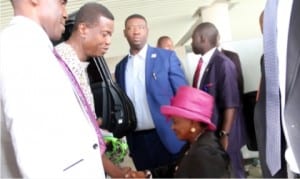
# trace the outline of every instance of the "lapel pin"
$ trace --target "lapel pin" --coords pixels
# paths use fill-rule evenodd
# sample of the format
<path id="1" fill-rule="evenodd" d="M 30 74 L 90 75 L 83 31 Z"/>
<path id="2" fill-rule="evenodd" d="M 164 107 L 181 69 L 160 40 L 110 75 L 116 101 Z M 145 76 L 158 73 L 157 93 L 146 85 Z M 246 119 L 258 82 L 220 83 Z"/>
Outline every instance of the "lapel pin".
<path id="1" fill-rule="evenodd" d="M 152 75 L 155 81 L 157 78 L 155 72 L 152 74 Z"/>
<path id="2" fill-rule="evenodd" d="M 151 58 L 156 58 L 157 56 L 156 52 L 155 54 L 154 52 L 152 55 L 151 53 Z"/>

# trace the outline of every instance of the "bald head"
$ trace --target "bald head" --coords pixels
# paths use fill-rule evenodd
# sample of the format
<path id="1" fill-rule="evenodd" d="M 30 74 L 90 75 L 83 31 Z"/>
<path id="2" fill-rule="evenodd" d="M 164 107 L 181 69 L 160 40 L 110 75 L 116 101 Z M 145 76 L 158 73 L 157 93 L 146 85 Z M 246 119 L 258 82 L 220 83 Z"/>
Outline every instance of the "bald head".
<path id="1" fill-rule="evenodd" d="M 219 33 L 217 29 L 214 24 L 208 22 L 204 22 L 204 23 L 199 24 L 196 28 L 194 32 L 195 34 L 195 35 L 199 36 L 203 36 L 203 37 L 208 39 L 208 40 L 212 46 L 216 46 L 218 42 Z"/>
<path id="2" fill-rule="evenodd" d="M 174 48 L 173 42 L 171 38 L 168 36 L 162 36 L 158 39 L 157 43 L 157 47 L 160 48 L 162 48 L 170 50 L 173 50 Z"/>
<path id="3" fill-rule="evenodd" d="M 218 46 L 218 42 L 219 34 L 217 29 L 213 24 L 208 22 L 204 22 L 204 23 L 199 24 L 195 29 L 192 36 L 192 44 L 193 52 L 196 54 L 204 54 L 211 49 L 217 46 Z"/>

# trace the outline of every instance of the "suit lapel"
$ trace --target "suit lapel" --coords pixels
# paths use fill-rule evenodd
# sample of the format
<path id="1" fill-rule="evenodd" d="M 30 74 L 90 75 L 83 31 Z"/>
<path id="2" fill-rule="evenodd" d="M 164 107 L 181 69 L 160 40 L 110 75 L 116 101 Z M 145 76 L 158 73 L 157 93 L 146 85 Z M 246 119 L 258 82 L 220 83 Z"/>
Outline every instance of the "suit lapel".
<path id="1" fill-rule="evenodd" d="M 125 76 L 126 68 L 128 61 L 129 56 L 127 55 L 128 56 L 124 57 L 124 62 L 120 64 L 120 70 L 121 74 L 119 84 L 121 88 L 125 90 L 126 89 L 126 85 L 125 82 L 126 84 Z"/>
<path id="2" fill-rule="evenodd" d="M 204 90 L 205 91 L 207 90 L 203 89 L 206 82 L 205 81 L 207 80 L 205 80 L 209 74 L 209 72 L 214 62 L 214 57 L 219 53 L 217 49 L 216 49 L 212 56 L 211 57 L 209 63 L 206 68 L 203 74 L 200 85 L 200 89 Z"/>
<path id="3" fill-rule="evenodd" d="M 146 58 L 146 69 L 145 74 L 146 72 L 145 78 L 146 86 L 147 88 L 148 80 L 146 79 L 150 79 L 152 77 L 156 77 L 156 72 L 153 70 L 154 68 L 155 63 L 157 59 L 157 52 L 156 54 L 154 49 L 155 48 L 153 48 L 149 46 L 148 47 Z"/>
<path id="4" fill-rule="evenodd" d="M 292 10 L 292 14 L 291 14 L 289 31 L 288 38 L 287 58 L 286 79 L 286 101 L 288 101 L 290 93 L 293 88 L 295 84 L 296 78 L 300 78 L 299 74 L 300 66 L 300 35 L 299 31 L 300 23 L 300 10 L 299 12 L 300 6 L 300 1 L 298 0 L 294 0 Z"/>

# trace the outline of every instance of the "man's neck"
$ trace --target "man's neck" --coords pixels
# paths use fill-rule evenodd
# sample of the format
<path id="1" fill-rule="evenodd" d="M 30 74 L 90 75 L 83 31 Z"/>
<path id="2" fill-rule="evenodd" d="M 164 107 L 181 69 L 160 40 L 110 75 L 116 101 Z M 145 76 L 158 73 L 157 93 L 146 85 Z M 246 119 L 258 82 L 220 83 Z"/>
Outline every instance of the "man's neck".
<path id="1" fill-rule="evenodd" d="M 77 56 L 80 61 L 85 62 L 87 61 L 88 57 L 85 55 L 84 50 L 83 50 L 81 45 L 79 44 L 81 43 L 77 43 L 77 42 L 76 38 L 75 38 L 71 36 L 67 41 L 64 42 L 68 44 L 73 48 L 73 49 L 76 53 Z"/>

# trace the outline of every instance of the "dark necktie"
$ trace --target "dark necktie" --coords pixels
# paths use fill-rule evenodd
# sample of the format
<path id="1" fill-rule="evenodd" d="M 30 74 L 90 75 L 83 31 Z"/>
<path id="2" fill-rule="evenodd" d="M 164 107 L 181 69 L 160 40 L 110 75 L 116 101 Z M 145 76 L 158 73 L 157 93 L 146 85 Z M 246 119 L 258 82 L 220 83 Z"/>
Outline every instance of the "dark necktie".
<path id="1" fill-rule="evenodd" d="M 103 137 L 97 123 L 95 114 L 92 110 L 79 84 L 74 75 L 70 69 L 54 48 L 53 52 L 55 56 L 62 66 L 64 70 L 68 76 L 71 81 L 76 93 L 79 97 L 80 101 L 84 108 L 87 114 L 95 129 L 98 139 L 100 146 L 100 151 L 102 155 L 105 152 L 106 146 L 103 140 Z M 94 145 L 93 148 L 98 147 Z"/>
<path id="2" fill-rule="evenodd" d="M 281 167 L 281 137 L 280 116 L 280 112 L 281 108 L 280 106 L 279 83 L 279 71 L 277 51 L 277 6 L 278 0 L 268 0 L 264 12 L 264 34 L 263 38 L 264 42 L 264 57 L 266 89 L 266 152 L 266 162 L 271 174 L 274 176 Z"/>
<path id="3" fill-rule="evenodd" d="M 199 79 L 200 75 L 201 67 L 203 63 L 203 59 L 201 57 L 198 62 L 198 64 L 196 68 L 196 70 L 193 77 L 193 87 L 195 88 L 199 87 L 197 86 Z"/>

